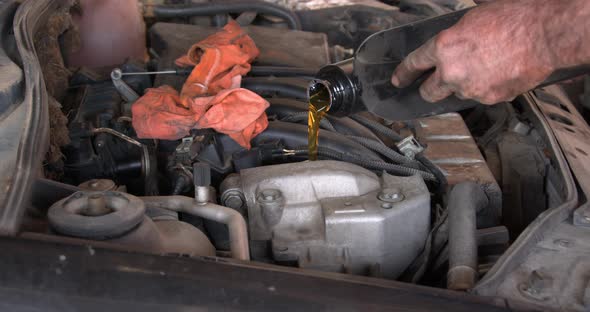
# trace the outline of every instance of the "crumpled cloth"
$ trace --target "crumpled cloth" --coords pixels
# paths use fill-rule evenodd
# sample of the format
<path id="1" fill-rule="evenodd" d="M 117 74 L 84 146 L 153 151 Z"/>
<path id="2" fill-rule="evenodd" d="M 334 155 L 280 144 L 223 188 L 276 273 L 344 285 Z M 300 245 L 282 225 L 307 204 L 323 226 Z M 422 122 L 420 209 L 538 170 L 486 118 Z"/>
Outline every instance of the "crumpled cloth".
<path id="1" fill-rule="evenodd" d="M 239 26 L 235 21 L 230 21 L 222 30 L 191 47 L 186 55 L 175 61 L 178 66 L 195 66 L 184 84 L 180 94 L 170 86 L 148 89 L 146 93 L 132 105 L 133 126 L 139 138 L 150 138 L 170 140 L 177 140 L 187 135 L 192 128 L 212 128 L 218 132 L 226 134 L 242 146 L 249 149 L 251 139 L 266 129 L 268 122 L 265 110 L 270 104 L 255 92 L 240 88 L 241 77 L 249 72 L 251 68 L 250 63 L 260 54 L 253 41 Z"/>

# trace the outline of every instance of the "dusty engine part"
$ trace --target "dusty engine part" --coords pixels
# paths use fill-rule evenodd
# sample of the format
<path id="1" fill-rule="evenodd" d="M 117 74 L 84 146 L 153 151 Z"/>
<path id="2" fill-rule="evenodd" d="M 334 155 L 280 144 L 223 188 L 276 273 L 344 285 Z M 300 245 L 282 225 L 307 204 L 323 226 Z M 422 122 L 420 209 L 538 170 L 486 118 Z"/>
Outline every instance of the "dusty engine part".
<path id="1" fill-rule="evenodd" d="M 62 55 L 62 51 L 69 53 L 79 47 L 78 36 L 76 29 L 72 22 L 72 18 L 69 13 L 70 7 L 65 5 L 49 17 L 47 24 L 40 28 L 35 37 L 35 46 L 40 48 L 36 50 L 45 80 L 45 84 L 49 94 L 59 102 L 61 102 L 65 95 L 69 84 L 68 80 L 72 73 L 70 71 L 64 63 L 64 59 Z M 59 43 L 63 39 L 74 44 L 71 45 L 63 45 Z M 60 38 L 61 36 L 69 38 Z M 69 39 L 75 39 L 70 41 Z"/>
<path id="2" fill-rule="evenodd" d="M 247 211 L 245 211 L 245 198 L 243 192 L 242 194 L 240 175 L 238 174 L 231 174 L 223 180 L 220 186 L 221 200 L 221 204 L 236 210 L 243 215 L 247 215 Z"/>
<path id="3" fill-rule="evenodd" d="M 134 196 L 127 194 L 115 192 L 78 192 L 52 205 L 48 212 L 48 218 L 51 225 L 58 232 L 64 234 L 78 237 L 94 239 L 105 239 L 120 236 L 129 231 L 141 223 L 145 212 L 145 208 L 142 202 Z"/>
<path id="4" fill-rule="evenodd" d="M 62 105 L 52 97 L 50 97 L 48 102 L 49 114 L 50 132 L 49 139 L 50 143 L 48 149 L 45 161 L 44 169 L 46 177 L 55 178 L 61 178 L 64 170 L 63 165 L 63 160 L 64 156 L 61 150 L 62 147 L 70 143 L 70 140 L 67 125 L 68 120 L 62 111 Z"/>
<path id="5" fill-rule="evenodd" d="M 478 215 L 478 228 L 490 227 L 499 224 L 502 213 L 502 192 L 465 123 L 460 115 L 456 113 L 451 113 L 442 115 L 418 119 L 414 122 L 416 137 L 426 147 L 425 156 L 442 169 L 445 174 L 450 187 L 461 182 L 472 181 L 482 186 L 490 202 L 487 209 Z"/>
<path id="6" fill-rule="evenodd" d="M 492 126 L 480 139 L 480 144 L 484 146 L 487 159 L 497 159 L 496 169 L 498 178 L 503 192 L 503 208 L 502 221 L 509 228 L 512 239 L 516 237 L 520 232 L 542 212 L 546 210 L 549 204 L 547 191 L 545 191 L 549 160 L 546 155 L 543 148 L 538 145 L 538 132 L 532 128 L 530 122 L 523 118 L 519 118 L 509 103 L 497 106 L 487 111 L 487 118 L 494 122 Z M 540 89 L 533 91 L 535 95 L 545 101 L 558 101 L 550 94 Z"/>
<path id="7" fill-rule="evenodd" d="M 196 228 L 189 224 L 178 220 L 163 220 L 153 221 L 145 215 L 145 206 L 142 200 L 132 195 L 120 192 L 107 191 L 105 192 L 77 192 L 70 196 L 59 201 L 50 207 L 47 217 L 53 230 L 61 234 L 86 239 L 106 241 L 112 243 L 129 246 L 151 253 L 160 254 L 179 254 L 191 256 L 215 256 L 215 250 L 206 235 Z"/>
<path id="8" fill-rule="evenodd" d="M 285 30 L 252 26 L 243 28 L 255 42 L 260 52 L 254 65 L 267 65 L 301 67 L 318 67 L 330 63 L 328 46 L 325 34 L 296 31 L 285 32 Z M 185 54 L 192 45 L 204 39 L 219 30 L 217 28 L 192 25 L 165 23 L 158 23 L 151 27 L 149 34 L 152 48 L 159 57 L 158 69 L 162 70 L 174 68 L 174 61 L 179 57 Z M 167 84 L 179 88 L 186 78 L 167 75 L 159 75 L 154 82 L 156 86 Z"/>
<path id="9" fill-rule="evenodd" d="M 400 25 L 417 20 L 419 16 L 402 13 L 397 7 L 385 5 L 376 1 L 365 0 L 343 6 L 326 7 L 309 10 L 302 10 L 297 12 L 300 18 L 303 30 L 327 33 L 329 45 L 339 45 L 348 48 L 356 48 L 369 36 L 379 30 L 391 28 Z"/>
<path id="10" fill-rule="evenodd" d="M 146 10 L 147 16 L 152 16 L 158 18 L 175 18 L 205 16 L 212 16 L 214 26 L 223 26 L 227 21 L 227 14 L 232 13 L 248 13 L 237 18 L 237 21 L 244 24 L 250 24 L 256 17 L 256 15 L 261 14 L 267 17 L 271 17 L 282 20 L 289 29 L 297 30 L 301 30 L 301 26 L 297 15 L 284 7 L 263 2 L 257 1 L 246 1 L 219 3 L 211 2 L 200 2 L 190 1 L 187 4 L 179 6 L 162 5 L 148 6 L 148 10 Z M 251 13 L 255 16 L 250 17 Z"/>
<path id="11" fill-rule="evenodd" d="M 230 241 L 230 246 L 231 256 L 236 259 L 243 260 L 250 260 L 250 256 L 248 240 L 248 230 L 243 216 L 234 210 L 226 207 L 210 203 L 201 203 L 192 198 L 183 196 L 155 196 L 151 197 L 146 197 L 142 198 L 145 204 L 148 209 L 166 209 L 178 212 L 186 213 L 195 216 L 227 225 Z"/>
<path id="12" fill-rule="evenodd" d="M 75 114 L 68 126 L 71 143 L 63 149 L 65 156 L 65 181 L 74 184 L 79 184 L 90 179 L 105 178 L 114 180 L 117 185 L 130 185 L 129 191 L 133 193 L 146 194 L 157 194 L 153 185 L 153 179 L 157 166 L 151 145 L 142 143 L 132 138 L 134 134 L 128 115 L 128 109 L 112 82 L 101 80 L 99 74 L 93 71 L 85 70 L 78 73 L 72 78 L 75 94 L 73 101 L 78 102 L 78 106 L 73 110 Z M 130 76 L 122 78 L 139 93 L 152 84 L 148 76 Z M 126 70 L 132 71 L 143 70 L 139 66 L 131 63 L 121 66 Z"/>
<path id="13" fill-rule="evenodd" d="M 497 146 L 502 170 L 502 188 L 504 192 L 503 200 L 504 204 L 503 215 L 503 221 L 510 230 L 512 237 L 516 237 L 520 233 L 541 213 L 547 209 L 547 196 L 544 190 L 547 160 L 534 141 L 533 137 L 508 132 L 498 138 Z"/>
<path id="14" fill-rule="evenodd" d="M 117 186 L 114 181 L 107 179 L 93 179 L 84 182 L 78 185 L 79 188 L 85 191 L 113 191 L 117 189 Z"/>
<path id="15" fill-rule="evenodd" d="M 76 48 L 79 44 L 76 39 L 78 39 L 75 27 L 73 27 L 71 17 L 69 13 L 70 5 L 64 5 L 50 16 L 45 25 L 36 34 L 34 39 L 35 43 L 36 51 L 43 74 L 46 88 L 50 96 L 48 100 L 50 130 L 49 133 L 49 147 L 46 155 L 44 167 L 45 175 L 51 178 L 61 178 L 64 172 L 63 163 L 63 155 L 60 148 L 69 143 L 67 124 L 67 118 L 63 112 L 61 103 L 67 91 L 69 85 L 68 80 L 72 73 L 65 66 L 62 55 L 62 51 L 68 52 Z"/>
<path id="16" fill-rule="evenodd" d="M 377 31 L 394 27 L 416 21 L 423 18 L 435 16 L 451 12 L 466 7 L 465 2 L 471 0 L 450 0 L 446 1 L 426 0 L 412 0 L 390 1 L 394 6 L 384 3 L 389 1 L 361 0 L 313 0 L 309 1 L 287 0 L 265 0 L 270 2 L 274 2 L 295 9 L 301 21 L 302 29 L 308 31 L 323 32 L 327 34 L 330 45 L 338 44 L 348 48 L 357 48 L 363 40 Z"/>
<path id="17" fill-rule="evenodd" d="M 271 257 L 279 263 L 296 263 L 299 267 L 356 274 L 395 278 L 410 264 L 423 247 L 430 228 L 430 195 L 422 179 L 416 176 L 408 177 L 397 177 L 385 174 L 381 178 L 366 169 L 344 162 L 330 161 L 315 161 L 254 168 L 241 171 L 240 175 L 243 193 L 247 203 L 250 237 L 254 244 L 268 242 L 272 245 Z"/>

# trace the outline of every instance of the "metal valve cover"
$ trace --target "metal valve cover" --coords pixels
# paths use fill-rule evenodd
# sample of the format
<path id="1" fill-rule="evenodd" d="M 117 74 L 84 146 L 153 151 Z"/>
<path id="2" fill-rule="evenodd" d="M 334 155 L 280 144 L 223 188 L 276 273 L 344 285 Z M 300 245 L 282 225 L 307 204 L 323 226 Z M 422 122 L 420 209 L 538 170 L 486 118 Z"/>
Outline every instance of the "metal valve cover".
<path id="1" fill-rule="evenodd" d="M 384 174 L 380 177 L 368 170 L 352 164 L 338 161 L 314 161 L 253 168 L 241 171 L 241 182 L 248 209 L 249 232 L 252 243 L 270 242 L 272 258 L 278 262 L 295 263 L 300 267 L 356 274 L 397 278 L 423 248 L 430 228 L 430 195 L 424 181 L 419 176 L 399 177 Z"/>

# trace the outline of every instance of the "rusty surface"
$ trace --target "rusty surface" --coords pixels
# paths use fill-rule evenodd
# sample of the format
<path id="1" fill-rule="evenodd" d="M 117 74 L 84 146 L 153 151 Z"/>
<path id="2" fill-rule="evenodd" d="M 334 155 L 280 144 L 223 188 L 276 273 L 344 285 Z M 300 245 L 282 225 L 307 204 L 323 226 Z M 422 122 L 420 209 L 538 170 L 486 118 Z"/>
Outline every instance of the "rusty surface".
<path id="1" fill-rule="evenodd" d="M 574 172 L 580 187 L 585 194 L 590 194 L 590 161 L 590 128 L 587 123 L 577 110 L 572 102 L 564 91 L 563 88 L 557 85 L 553 85 L 540 89 L 553 96 L 541 98 L 538 94 L 535 98 L 552 129 L 564 153 L 571 168 Z"/>
<path id="2" fill-rule="evenodd" d="M 444 171 L 450 186 L 465 181 L 474 181 L 482 186 L 490 200 L 490 206 L 488 210 L 491 218 L 485 218 L 498 221 L 501 214 L 501 190 L 465 123 L 461 116 L 455 112 L 442 115 L 418 119 L 415 123 L 416 136 L 419 141 L 427 146 L 425 155 Z"/>

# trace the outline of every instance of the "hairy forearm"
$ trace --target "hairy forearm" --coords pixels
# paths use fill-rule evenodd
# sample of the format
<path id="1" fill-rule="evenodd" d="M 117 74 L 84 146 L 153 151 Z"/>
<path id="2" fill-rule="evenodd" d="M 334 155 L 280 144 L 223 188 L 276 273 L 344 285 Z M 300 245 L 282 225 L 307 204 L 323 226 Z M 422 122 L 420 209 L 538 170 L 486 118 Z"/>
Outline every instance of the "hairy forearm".
<path id="1" fill-rule="evenodd" d="M 539 2 L 545 3 L 541 9 L 542 11 L 543 31 L 545 35 L 547 46 L 552 55 L 553 63 L 555 69 L 570 67 L 585 64 L 590 64 L 590 0 L 544 0 Z"/>

